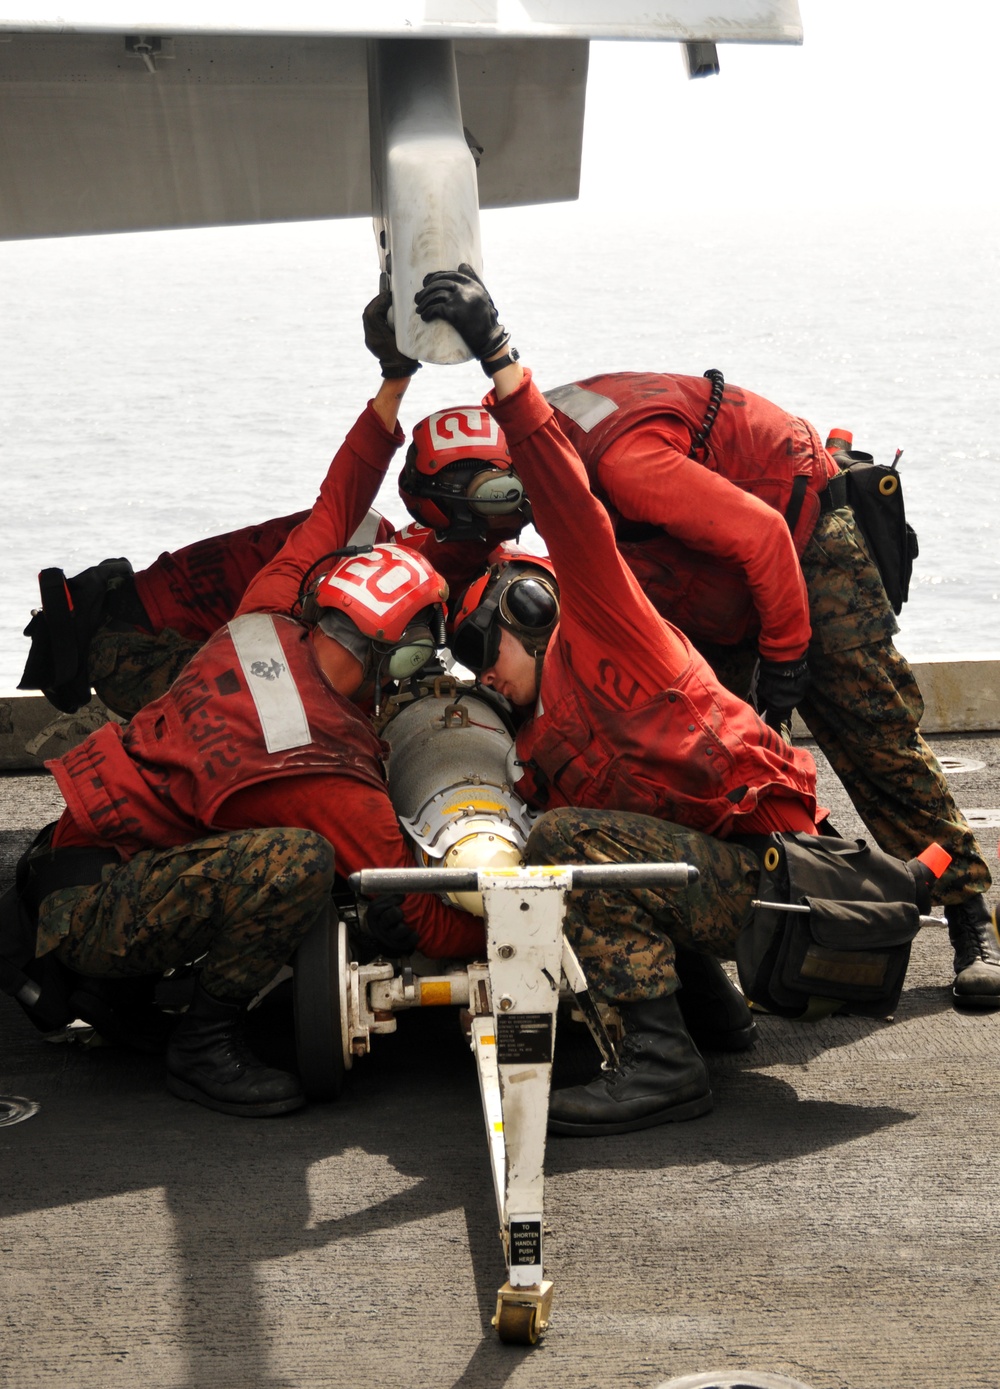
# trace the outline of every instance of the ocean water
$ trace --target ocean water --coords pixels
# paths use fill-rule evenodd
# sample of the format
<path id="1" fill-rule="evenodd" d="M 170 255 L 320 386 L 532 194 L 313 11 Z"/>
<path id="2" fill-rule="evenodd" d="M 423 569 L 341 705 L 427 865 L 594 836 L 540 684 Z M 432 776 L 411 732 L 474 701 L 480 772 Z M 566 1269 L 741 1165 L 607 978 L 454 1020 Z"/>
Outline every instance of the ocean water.
<path id="1" fill-rule="evenodd" d="M 1000 651 L 1000 274 L 1000 213 L 877 212 L 832 217 L 815 208 L 766 214 L 741 207 L 656 221 L 569 205 L 483 214 L 485 277 L 515 341 L 543 388 L 602 370 L 723 370 L 727 378 L 810 418 L 823 434 L 833 425 L 853 429 L 856 445 L 888 463 L 900 446 L 907 510 L 922 546 L 898 644 L 913 659 Z M 37 597 L 35 575 L 45 565 L 60 565 L 69 574 L 109 556 L 125 555 L 140 569 L 164 549 L 308 505 L 343 434 L 378 385 L 377 369 L 363 348 L 360 313 L 376 287 L 377 263 L 370 223 L 355 221 L 9 243 L 0 248 L 0 472 L 4 513 L 0 574 L 0 692 L 14 688 L 28 647 L 21 633 Z M 480 399 L 486 382 L 475 363 L 418 372 L 404 405 L 404 428 L 434 408 Z M 376 504 L 395 522 L 405 516 L 390 479 Z"/>

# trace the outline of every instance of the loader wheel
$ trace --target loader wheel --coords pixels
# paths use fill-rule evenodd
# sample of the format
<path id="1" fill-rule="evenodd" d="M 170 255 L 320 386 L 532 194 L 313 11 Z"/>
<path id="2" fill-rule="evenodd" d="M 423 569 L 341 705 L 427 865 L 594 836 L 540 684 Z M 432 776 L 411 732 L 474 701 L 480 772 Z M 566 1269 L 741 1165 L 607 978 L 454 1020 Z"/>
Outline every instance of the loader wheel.
<path id="1" fill-rule="evenodd" d="M 299 1075 L 307 1097 L 316 1100 L 335 1100 L 342 1091 L 345 1074 L 352 1062 L 347 1025 L 347 988 L 348 972 L 346 927 L 343 921 L 330 917 L 317 923 L 298 947 L 293 962 L 293 986 L 296 1050 Z"/>
<path id="2" fill-rule="evenodd" d="M 520 1305 L 504 1302 L 499 1311 L 496 1320 L 496 1327 L 500 1340 L 509 1344 L 535 1345 L 539 1339 L 538 1316 L 538 1305 Z"/>

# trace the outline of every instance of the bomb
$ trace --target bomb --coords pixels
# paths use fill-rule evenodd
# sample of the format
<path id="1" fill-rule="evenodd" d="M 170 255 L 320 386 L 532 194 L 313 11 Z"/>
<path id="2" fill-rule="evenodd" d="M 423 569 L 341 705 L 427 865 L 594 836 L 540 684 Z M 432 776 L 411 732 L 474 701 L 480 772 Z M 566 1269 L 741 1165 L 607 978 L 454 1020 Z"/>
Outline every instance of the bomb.
<path id="1" fill-rule="evenodd" d="M 524 847 L 534 816 L 512 787 L 514 740 L 503 716 L 484 694 L 446 679 L 422 690 L 418 697 L 401 705 L 381 731 L 389 746 L 388 777 L 390 797 L 403 829 L 412 842 L 418 863 L 424 866 L 466 868 L 513 868 L 522 864 Z M 458 893 L 447 895 L 452 904 L 482 915 L 480 894 Z"/>

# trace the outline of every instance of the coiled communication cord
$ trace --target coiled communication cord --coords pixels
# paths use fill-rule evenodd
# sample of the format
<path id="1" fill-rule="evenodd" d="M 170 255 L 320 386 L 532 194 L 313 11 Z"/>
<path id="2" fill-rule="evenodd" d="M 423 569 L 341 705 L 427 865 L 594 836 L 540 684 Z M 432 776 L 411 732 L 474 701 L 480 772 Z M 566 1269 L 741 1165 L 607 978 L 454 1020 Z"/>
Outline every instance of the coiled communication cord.
<path id="1" fill-rule="evenodd" d="M 706 447 L 721 405 L 725 383 L 723 373 L 717 369 L 708 369 L 702 375 L 711 382 L 711 395 L 701 427 L 694 436 L 688 457 L 697 461 L 697 454 Z"/>

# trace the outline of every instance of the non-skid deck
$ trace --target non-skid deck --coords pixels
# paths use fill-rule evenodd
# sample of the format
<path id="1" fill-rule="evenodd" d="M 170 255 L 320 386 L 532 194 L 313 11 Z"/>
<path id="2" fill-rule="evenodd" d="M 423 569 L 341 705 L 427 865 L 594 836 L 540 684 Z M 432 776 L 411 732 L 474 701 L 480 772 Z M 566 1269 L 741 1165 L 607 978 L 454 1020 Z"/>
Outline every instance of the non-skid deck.
<path id="1" fill-rule="evenodd" d="M 651 1389 L 669 1378 L 724 1365 L 784 1372 L 817 1389 L 995 1389 L 1000 1382 L 992 1323 L 1000 1248 L 1000 1015 L 957 1015 L 947 997 L 950 955 L 943 929 L 921 934 L 895 1023 L 833 1018 L 810 1029 L 764 1016 L 756 1049 L 745 1056 L 710 1058 L 717 1107 L 707 1118 L 608 1140 L 550 1140 L 546 1162 L 547 1271 L 556 1283 L 551 1330 L 532 1351 L 499 1344 L 489 1324 L 503 1268 L 473 1061 L 450 1014 L 408 1015 L 351 1073 L 345 1099 L 272 1122 L 230 1119 L 173 1099 L 162 1086 L 157 1058 L 43 1043 L 13 1004 L 0 998 L 0 1092 L 39 1103 L 35 1117 L 0 1130 L 0 1285 L 4 1331 L 0 1385 L 84 1389 L 305 1389 L 311 1386 Z M 978 812 L 983 848 L 995 864 L 1000 792 L 1000 738 L 935 737 L 961 806 Z M 43 776 L 0 777 L 0 866 L 5 884 L 20 846 L 60 807 L 53 784 Z M 260 1023 L 262 1044 L 278 1057 L 289 1044 L 280 999 Z M 828 771 L 820 786 L 842 832 L 860 832 Z"/>

